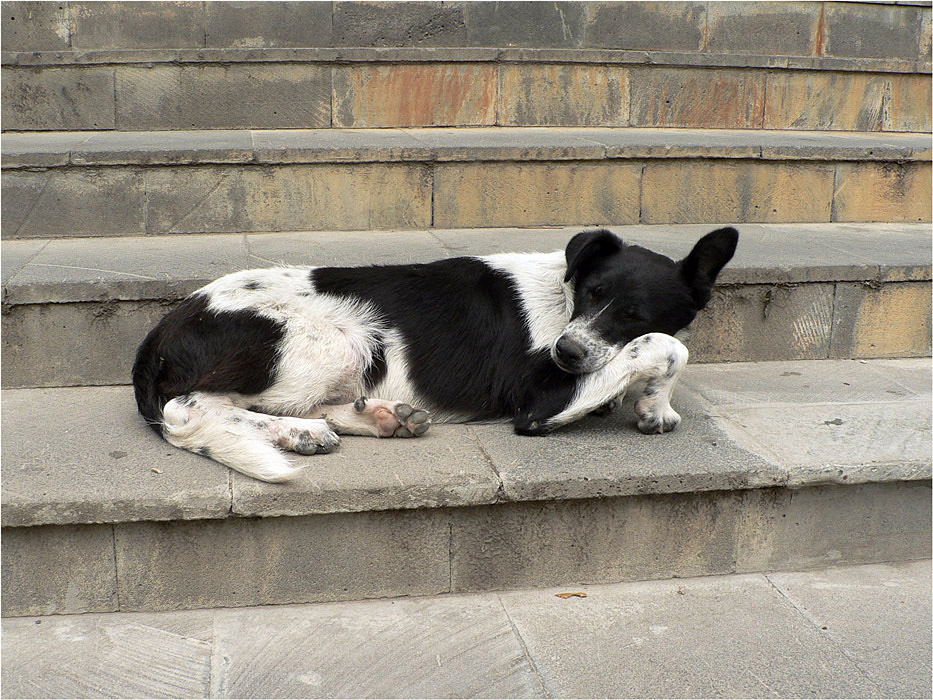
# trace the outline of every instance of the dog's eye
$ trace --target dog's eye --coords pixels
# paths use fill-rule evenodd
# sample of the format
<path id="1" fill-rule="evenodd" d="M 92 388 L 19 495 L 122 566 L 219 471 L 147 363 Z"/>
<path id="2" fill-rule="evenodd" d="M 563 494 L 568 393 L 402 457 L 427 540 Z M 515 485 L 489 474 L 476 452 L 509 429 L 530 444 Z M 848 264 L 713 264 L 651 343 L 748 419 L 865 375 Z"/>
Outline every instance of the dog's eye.
<path id="1" fill-rule="evenodd" d="M 596 299 L 603 295 L 604 289 L 603 285 L 598 285 L 593 287 L 588 291 L 588 295 L 590 299 Z"/>

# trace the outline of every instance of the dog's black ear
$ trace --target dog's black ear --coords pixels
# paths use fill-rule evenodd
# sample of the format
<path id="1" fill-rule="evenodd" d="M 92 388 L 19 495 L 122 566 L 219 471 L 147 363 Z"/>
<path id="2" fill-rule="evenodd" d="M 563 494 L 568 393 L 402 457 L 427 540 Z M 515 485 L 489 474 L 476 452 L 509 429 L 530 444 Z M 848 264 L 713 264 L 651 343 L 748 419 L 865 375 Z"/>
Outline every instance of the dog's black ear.
<path id="1" fill-rule="evenodd" d="M 570 280 L 581 267 L 591 260 L 613 253 L 621 249 L 623 244 L 622 240 L 608 229 L 598 229 L 579 233 L 570 240 L 566 248 L 567 269 L 564 280 L 566 282 Z"/>
<path id="2" fill-rule="evenodd" d="M 733 257 L 738 243 L 739 233 L 735 228 L 727 227 L 710 232 L 698 241 L 691 252 L 680 264 L 682 276 L 690 287 L 698 308 L 703 308 L 710 299 L 712 288 L 720 271 Z"/>

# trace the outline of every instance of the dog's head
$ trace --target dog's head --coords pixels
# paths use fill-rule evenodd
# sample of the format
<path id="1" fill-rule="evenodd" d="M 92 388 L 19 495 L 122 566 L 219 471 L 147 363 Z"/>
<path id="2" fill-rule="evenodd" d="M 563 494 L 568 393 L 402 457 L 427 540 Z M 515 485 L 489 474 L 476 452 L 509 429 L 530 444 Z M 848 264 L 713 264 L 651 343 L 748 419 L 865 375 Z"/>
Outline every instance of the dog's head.
<path id="1" fill-rule="evenodd" d="M 734 254 L 738 240 L 738 231 L 732 227 L 715 230 L 700 239 L 686 258 L 678 262 L 637 245 L 628 245 L 610 231 L 603 229 L 582 232 L 573 237 L 566 248 L 567 269 L 564 282 L 574 281 L 574 307 L 570 322 L 551 348 L 552 358 L 561 369 L 576 374 L 592 372 L 604 366 L 627 342 L 646 333 L 659 332 L 671 335 L 686 327 L 708 302 L 717 276 Z"/>

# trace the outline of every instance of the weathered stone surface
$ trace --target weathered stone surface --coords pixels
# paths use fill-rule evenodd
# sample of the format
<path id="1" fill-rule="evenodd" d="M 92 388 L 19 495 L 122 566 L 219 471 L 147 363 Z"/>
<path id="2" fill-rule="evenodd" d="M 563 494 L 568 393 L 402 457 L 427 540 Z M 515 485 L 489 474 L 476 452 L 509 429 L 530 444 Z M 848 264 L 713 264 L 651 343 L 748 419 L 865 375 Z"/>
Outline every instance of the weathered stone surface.
<path id="1" fill-rule="evenodd" d="M 467 34 L 464 12 L 463 3 L 434 3 L 430 2 L 408 3 L 374 2 L 369 3 L 349 2 L 335 2 L 333 6 L 333 32 L 334 44 L 338 46 L 465 46 Z"/>
<path id="2" fill-rule="evenodd" d="M 114 84 L 114 68 L 105 66 L 76 68 L 22 68 L 2 70 L 2 116 L 4 130 L 29 130 L 33 129 L 60 130 L 115 129 Z"/>
<path id="3" fill-rule="evenodd" d="M 10 2 L 4 1 L 0 13 L 0 33 L 2 33 L 4 51 L 65 51 L 71 48 L 71 35 L 72 31 L 71 14 L 67 5 L 47 2 Z"/>
<path id="4" fill-rule="evenodd" d="M 718 53 L 768 55 L 775 56 L 785 55 L 808 56 L 815 54 L 822 5 L 806 2 L 783 2 L 779 4 L 755 2 L 715 2 L 708 6 L 707 47 L 709 51 Z"/>
<path id="5" fill-rule="evenodd" d="M 225 697 L 494 697 L 542 697 L 542 688 L 506 613 L 495 595 L 479 600 L 447 595 L 443 597 L 365 603 L 359 611 L 348 609 L 346 604 L 225 611 L 218 618 L 215 644 L 226 660 L 222 677 L 217 679 Z M 290 643 L 269 645 L 269 638 L 288 639 Z"/>
<path id="6" fill-rule="evenodd" d="M 788 129 L 870 131 L 883 130 L 886 122 L 885 99 L 890 87 L 890 77 L 883 74 L 838 73 L 791 71 L 773 71 L 768 74 L 764 129 Z"/>
<path id="7" fill-rule="evenodd" d="M 816 359 L 828 357 L 833 320 L 835 285 L 826 283 L 797 287 L 777 285 L 751 285 L 715 290 L 709 304 L 693 324 L 689 345 L 692 359 L 701 362 L 716 362 L 744 360 L 761 361 L 783 359 Z"/>
<path id="8" fill-rule="evenodd" d="M 326 3 L 314 2 L 223 2 L 208 0 L 205 4 L 204 22 L 205 42 L 206 47 L 229 47 L 244 48 L 333 46 L 332 17 L 332 6 Z"/>
<path id="9" fill-rule="evenodd" d="M 638 67 L 630 69 L 631 93 L 630 121 L 632 126 L 750 129 L 761 128 L 765 104 L 765 74 L 725 69 L 669 68 L 648 68 Z"/>
<path id="10" fill-rule="evenodd" d="M 843 3 L 828 3 L 825 9 L 825 54 L 830 56 L 903 58 L 912 60 L 918 58 L 919 37 L 921 25 L 921 8 L 901 5 Z"/>
<path id="11" fill-rule="evenodd" d="M 123 610 L 148 610 L 202 607 L 258 605 L 405 595 L 426 595 L 449 591 L 448 522 L 442 511 L 422 510 L 322 515 L 297 518 L 241 518 L 188 522 L 120 524 L 115 529 L 120 605 Z"/>
<path id="12" fill-rule="evenodd" d="M 598 48 L 676 51 L 699 51 L 703 45 L 703 35 L 707 19 L 707 4 L 696 2 L 599 2 L 586 4 L 586 46 Z"/>
<path id="13" fill-rule="evenodd" d="M 836 166 L 835 190 L 833 197 L 833 221 L 930 221 L 933 208 L 933 186 L 930 163 L 841 163 Z"/>
<path id="14" fill-rule="evenodd" d="M 820 486 L 795 490 L 773 489 L 746 492 L 743 497 L 744 515 L 738 519 L 738 535 L 736 571 L 743 572 L 803 568 L 926 558 L 930 558 L 930 481 L 900 483 L 840 486 Z M 851 536 L 854 531 L 860 533 L 856 539 Z"/>
<path id="15" fill-rule="evenodd" d="M 732 162 L 691 160 L 675 162 L 648 162 L 642 180 L 642 196 L 641 219 L 644 223 L 681 223 L 727 221 L 767 222 L 829 221 L 833 182 L 833 167 L 825 164 L 738 161 Z"/>
<path id="16" fill-rule="evenodd" d="M 812 572 L 774 572 L 766 577 L 794 607 L 838 645 L 857 663 L 863 674 L 887 696 L 924 696 L 930 693 L 930 666 L 927 652 L 931 645 L 931 626 L 915 626 L 917 620 L 929 620 L 931 616 L 930 562 L 923 562 L 851 567 L 835 567 Z M 889 643 L 877 644 L 870 641 L 874 635 L 884 635 Z"/>
<path id="17" fill-rule="evenodd" d="M 3 197 L 5 201 L 2 230 L 3 238 L 65 236 L 90 236 L 141 233 L 145 232 L 146 198 L 142 174 L 132 169 L 88 168 L 75 171 L 60 170 L 4 172 L 2 180 Z"/>
<path id="18" fill-rule="evenodd" d="M 216 463 L 169 446 L 152 432 L 137 412 L 131 388 L 123 386 L 84 390 L 80 388 L 4 391 L 3 431 L 16 438 L 3 441 L 2 450 L 5 475 L 2 498 L 3 527 L 145 520 L 180 520 L 224 517 L 230 512 L 231 496 L 228 470 Z M 53 441 L 41 425 L 54 425 L 62 438 Z M 102 418 L 91 428 L 84 413 L 90 410 Z"/>
<path id="19" fill-rule="evenodd" d="M 169 129 L 318 128 L 331 126 L 331 71 L 328 67 L 260 63 L 251 65 L 238 64 L 191 66 L 119 66 L 116 70 L 116 127 L 120 129 Z"/>
<path id="20" fill-rule="evenodd" d="M 499 69 L 500 91 L 499 124 L 521 126 L 624 126 L 628 124 L 628 83 L 626 69 L 620 66 L 559 65 L 548 64 L 535 65 L 506 64 Z"/>
<path id="21" fill-rule="evenodd" d="M 431 223 L 431 183 L 428 171 L 420 165 L 366 164 L 362 165 L 306 165 L 267 169 L 254 167 L 222 168 L 152 169 L 145 173 L 148 196 L 147 230 L 154 233 L 239 232 L 294 230 L 357 230 L 424 227 Z"/>
<path id="22" fill-rule="evenodd" d="M 495 66 L 486 64 L 410 64 L 391 66 L 341 66 L 334 70 L 334 126 L 351 127 L 492 125 L 496 120 L 497 79 Z"/>
<path id="23" fill-rule="evenodd" d="M 516 503 L 455 511 L 451 531 L 451 590 L 461 591 L 644 579 L 732 572 L 735 566 L 734 535 L 739 500 L 730 496 L 700 493 L 658 496 Z"/>
<path id="24" fill-rule="evenodd" d="M 114 556 L 113 530 L 111 526 L 84 525 L 80 526 L 51 526 L 27 528 L 3 528 L 2 537 L 2 603 L 4 616 L 67 614 L 114 611 L 118 609 L 117 578 Z"/>
<path id="25" fill-rule="evenodd" d="M 5 696 L 26 698 L 79 697 L 209 697 L 211 674 L 212 635 L 211 626 L 213 611 L 183 613 L 184 622 L 197 621 L 200 634 L 194 636 L 187 625 L 177 630 L 179 614 L 168 614 L 159 618 L 149 615 L 122 615 L 118 617 L 90 615 L 4 621 L 3 692 Z M 30 670 L 25 673 L 17 672 L 24 667 Z"/>
<path id="26" fill-rule="evenodd" d="M 274 265 L 332 265 L 336 266 L 401 264 L 416 262 L 429 262 L 450 256 L 451 252 L 427 231 L 345 231 L 335 235 L 331 232 L 278 233 L 247 235 L 249 252 L 248 267 L 266 267 Z"/>
<path id="27" fill-rule="evenodd" d="M 633 223 L 638 220 L 638 200 L 640 164 L 620 163 L 582 163 L 511 163 L 439 164 L 435 171 L 435 190 L 449 194 L 434 203 L 434 225 L 441 227 L 556 225 L 579 224 L 616 224 Z"/>
<path id="28" fill-rule="evenodd" d="M 74 49 L 132 49 L 170 47 L 178 48 L 187 47 L 195 48 L 204 46 L 204 4 L 200 2 L 74 2 L 69 4 L 74 25 L 71 41 Z"/>
<path id="29" fill-rule="evenodd" d="M 554 48 L 571 48 L 581 45 L 584 37 L 584 23 L 585 3 L 570 2 L 560 3 L 506 2 L 470 2 L 462 3 L 469 45 L 501 47 L 521 46 L 530 47 L 545 45 Z"/>
<path id="30" fill-rule="evenodd" d="M 907 282 L 898 284 L 887 284 L 877 288 L 867 284 L 849 283 L 837 285 L 835 305 L 837 321 L 833 329 L 832 356 L 860 358 L 925 356 L 931 353 L 931 301 L 929 283 Z"/>

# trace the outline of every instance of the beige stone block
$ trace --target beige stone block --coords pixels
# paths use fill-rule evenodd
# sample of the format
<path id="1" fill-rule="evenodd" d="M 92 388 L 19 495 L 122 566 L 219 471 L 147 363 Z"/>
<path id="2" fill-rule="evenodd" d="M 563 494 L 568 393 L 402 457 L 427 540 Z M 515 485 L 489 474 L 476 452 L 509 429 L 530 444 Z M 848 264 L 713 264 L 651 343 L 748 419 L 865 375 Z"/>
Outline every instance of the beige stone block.
<path id="1" fill-rule="evenodd" d="M 617 66 L 563 64 L 539 64 L 503 65 L 500 69 L 500 124 L 523 126 L 623 126 L 628 124 L 628 84 L 626 68 Z"/>
<path id="2" fill-rule="evenodd" d="M 760 128 L 763 120 L 765 103 L 765 72 L 744 70 L 701 68 L 639 68 L 630 72 L 631 88 L 630 122 L 632 126 L 647 127 L 734 128 Z"/>
<path id="3" fill-rule="evenodd" d="M 435 226 L 445 228 L 493 226 L 623 224 L 637 222 L 639 210 L 639 178 L 642 165 L 628 161 L 609 161 L 596 163 L 567 162 L 438 164 L 435 175 Z"/>
<path id="4" fill-rule="evenodd" d="M 836 317 L 833 341 L 833 356 L 859 358 L 924 356 L 931 353 L 931 289 L 929 280 L 923 282 L 889 283 L 878 288 L 857 283 L 840 284 L 836 296 Z"/>
<path id="5" fill-rule="evenodd" d="M 883 128 L 884 100 L 889 81 L 885 74 L 775 71 L 767 75 L 764 129 L 878 131 Z"/>
<path id="6" fill-rule="evenodd" d="M 931 103 L 933 103 L 933 82 L 928 75 L 889 75 L 890 83 L 889 97 L 885 112 L 885 131 L 930 132 L 933 127 L 931 120 Z"/>
<path id="7" fill-rule="evenodd" d="M 898 221 L 931 221 L 931 209 L 933 202 L 931 195 L 931 163 L 862 163 L 841 163 L 836 166 L 837 173 L 833 201 L 833 221 L 843 222 Z"/>
<path id="8" fill-rule="evenodd" d="M 829 221 L 833 179 L 832 165 L 817 163 L 734 161 L 688 161 L 651 162 L 646 166 L 642 186 L 642 223 L 763 222 L 810 222 Z"/>
<path id="9" fill-rule="evenodd" d="M 337 67 L 334 72 L 334 127 L 448 126 L 495 125 L 497 82 L 496 67 L 491 64 L 392 64 Z"/>
<path id="10" fill-rule="evenodd" d="M 250 232 L 301 230 L 358 230 L 425 227 L 430 225 L 432 192 L 429 168 L 423 165 L 367 164 L 350 165 L 316 164 L 279 167 L 230 167 L 158 168 L 146 172 L 148 193 L 147 230 L 154 233 Z"/>

